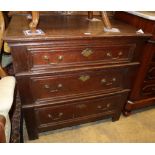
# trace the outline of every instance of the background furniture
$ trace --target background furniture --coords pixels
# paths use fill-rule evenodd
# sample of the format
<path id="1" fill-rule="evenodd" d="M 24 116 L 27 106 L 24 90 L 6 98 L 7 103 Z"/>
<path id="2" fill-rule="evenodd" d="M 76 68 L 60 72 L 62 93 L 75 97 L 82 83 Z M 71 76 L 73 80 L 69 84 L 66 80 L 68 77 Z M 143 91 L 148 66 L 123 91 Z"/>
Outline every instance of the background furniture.
<path id="1" fill-rule="evenodd" d="M 11 127 L 9 116 L 9 112 L 11 108 L 13 102 L 14 94 L 15 82 L 15 78 L 12 76 L 8 76 L 4 77 L 3 76 L 5 75 L 4 72 L 0 66 L 0 77 L 3 77 L 0 81 L 0 142 L 9 142 L 10 139 Z"/>
<path id="2" fill-rule="evenodd" d="M 146 51 L 141 62 L 141 66 L 136 78 L 135 83 L 134 81 L 134 86 L 130 94 L 130 96 L 128 99 L 128 101 L 124 109 L 124 113 L 125 115 L 129 115 L 131 111 L 137 109 L 152 105 L 154 105 L 155 103 L 155 12 L 116 12 L 115 14 L 115 18 L 125 22 L 136 27 L 138 29 L 136 30 L 141 29 L 146 33 L 148 32 L 152 34 L 152 37 L 148 42 L 144 48 L 145 52 Z"/>
<path id="3" fill-rule="evenodd" d="M 109 117 L 114 121 L 118 120 L 127 97 L 128 93 L 132 86 L 132 82 L 135 77 L 135 73 L 140 63 L 141 56 L 143 55 L 143 46 L 145 45 L 145 41 L 151 36 L 147 34 L 137 34 L 136 29 L 132 27 L 115 20 L 111 20 L 113 26 L 117 28 L 122 32 L 119 33 L 103 32 L 103 21 L 91 22 L 83 16 L 68 16 L 55 15 L 40 17 L 40 21 L 38 27 L 46 34 L 35 36 L 28 36 L 24 35 L 23 31 L 29 28 L 29 20 L 24 16 L 13 16 L 4 38 L 10 47 L 13 58 L 13 62 L 15 74 L 22 104 L 22 109 L 25 120 L 28 133 L 30 139 L 34 139 L 38 138 L 38 133 L 45 131 L 79 124 Z"/>
<path id="4" fill-rule="evenodd" d="M 9 112 L 11 108 L 13 101 L 14 92 L 15 84 L 15 78 L 11 76 L 7 76 L 7 75 L 0 65 L 0 98 L 0 142 L 9 142 L 11 129 L 10 121 L 9 116 Z M 0 12 L 0 53 L 3 45 L 3 41 L 2 37 L 4 32 L 5 26 L 5 24 L 2 12 Z"/>
<path id="5" fill-rule="evenodd" d="M 32 11 L 32 20 L 29 25 L 31 31 L 34 32 L 36 31 L 39 20 L 39 11 Z M 106 12 L 104 11 L 99 11 L 99 12 L 101 16 L 102 22 L 103 22 L 105 27 L 108 29 L 112 29 L 112 27 L 108 16 Z M 93 19 L 93 11 L 88 11 L 88 19 L 91 20 Z"/>
<path id="6" fill-rule="evenodd" d="M 9 110 L 9 114 L 11 123 L 11 136 L 10 133 L 10 129 L 9 127 L 6 133 L 7 133 L 7 142 L 14 142 L 12 143 L 22 142 L 22 129 L 20 123 L 23 123 L 20 121 L 21 117 L 21 105 L 19 100 L 18 93 L 16 96 L 16 89 L 15 92 L 12 108 L 11 106 L 11 110 Z M 7 27 L 9 23 L 9 19 L 7 13 L 9 12 L 0 12 L 0 19 L 1 29 L 0 33 L 1 35 L 0 37 L 2 50 L 1 48 L 1 62 L 0 67 L 1 75 L 9 76 L 13 76 L 14 74 L 14 72 L 12 68 L 12 64 L 10 64 L 12 59 L 10 58 L 11 56 L 9 48 L 6 43 L 3 42 L 3 34 L 6 27 L 7 29 Z M 2 98 L 0 99 L 2 107 L 0 107 L 0 108 L 3 113 L 8 109 L 4 109 L 5 106 L 3 106 L 2 97 L 4 100 L 4 91 L 7 91 L 6 93 L 8 93 L 7 88 L 12 90 L 12 87 L 8 88 L 9 86 L 10 81 L 8 77 L 7 78 L 3 78 L 3 80 L 0 80 L 2 84 L 0 87 L 5 86 L 5 83 L 7 83 L 7 80 L 5 79 L 8 79 L 8 84 L 6 84 L 6 88 L 4 88 L 1 90 L 0 91 Z M 9 97 L 6 97 L 6 101 L 9 100 Z M 8 122 L 7 120 L 6 126 L 7 126 Z M 4 120 L 4 114 L 2 117 L 3 117 Z M 6 102 L 5 105 L 7 106 Z M 5 48 L 5 53 L 4 51 Z M 9 77 L 12 78 L 14 77 Z M 10 136 L 10 141 L 9 139 Z M 8 127 L 4 127 L 6 128 Z M 11 99 L 11 96 L 10 97 Z"/>

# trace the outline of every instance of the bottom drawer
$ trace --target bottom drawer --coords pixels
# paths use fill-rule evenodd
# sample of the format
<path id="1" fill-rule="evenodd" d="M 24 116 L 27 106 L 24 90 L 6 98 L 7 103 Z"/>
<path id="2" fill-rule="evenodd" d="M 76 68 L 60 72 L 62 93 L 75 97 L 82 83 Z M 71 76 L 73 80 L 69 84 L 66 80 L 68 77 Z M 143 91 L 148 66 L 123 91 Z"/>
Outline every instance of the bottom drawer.
<path id="1" fill-rule="evenodd" d="M 127 93 L 123 94 L 120 94 L 97 98 L 89 100 L 78 101 L 70 103 L 68 102 L 62 105 L 52 105 L 44 107 L 36 108 L 36 112 L 37 120 L 39 128 L 61 124 L 68 122 L 74 122 L 74 121 L 90 117 L 89 118 L 99 115 L 101 116 L 102 112 L 104 114 L 108 112 L 112 114 L 118 113 L 119 112 L 120 114 L 121 109 L 124 104 L 126 99 Z"/>

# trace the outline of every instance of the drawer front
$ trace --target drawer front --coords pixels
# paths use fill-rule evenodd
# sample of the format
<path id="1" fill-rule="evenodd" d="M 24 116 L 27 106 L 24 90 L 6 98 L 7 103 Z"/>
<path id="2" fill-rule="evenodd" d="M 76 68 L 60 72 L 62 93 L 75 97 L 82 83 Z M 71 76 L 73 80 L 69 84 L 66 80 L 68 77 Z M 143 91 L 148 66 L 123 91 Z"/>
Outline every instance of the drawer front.
<path id="1" fill-rule="evenodd" d="M 88 101 L 81 103 L 75 105 L 75 117 L 83 117 L 95 114 L 97 114 L 113 110 L 120 109 L 121 105 L 120 98 L 119 94 L 118 96 L 105 97 L 104 99 L 99 99 Z"/>
<path id="2" fill-rule="evenodd" d="M 127 95 L 127 93 L 123 94 L 119 94 L 111 96 L 107 96 L 107 97 L 93 99 L 85 101 L 79 101 L 75 103 L 73 103 L 73 102 L 69 104 L 67 102 L 66 104 L 57 106 L 55 105 L 47 106 L 49 107 L 36 108 L 36 115 L 38 122 L 39 127 L 42 127 L 42 125 L 50 124 L 53 126 L 57 124 L 63 124 L 63 123 L 68 121 L 70 122 L 75 120 L 78 119 L 86 117 L 94 117 L 94 115 L 105 115 L 105 113 L 108 113 L 113 114 L 119 111 L 120 112 L 125 102 Z"/>
<path id="3" fill-rule="evenodd" d="M 72 119 L 73 117 L 73 106 L 71 105 L 64 105 L 62 106 L 55 106 L 43 108 L 39 108 L 36 110 L 38 118 L 38 123 L 40 124 L 44 124 L 58 122 L 65 120 Z"/>
<path id="4" fill-rule="evenodd" d="M 74 47 L 68 48 L 70 47 L 58 48 L 54 48 L 50 47 L 46 48 L 33 48 L 33 50 L 30 50 L 30 59 L 29 57 L 30 68 L 34 68 L 33 69 L 40 67 L 60 67 L 65 65 L 78 64 L 76 65 L 83 63 L 95 62 L 100 63 L 98 62 L 106 63 L 110 62 L 111 63 L 122 61 L 131 61 L 135 47 L 135 45 L 108 45 L 110 46 L 96 47 L 87 46 L 83 47 L 78 47 L 72 48 Z"/>
<path id="5" fill-rule="evenodd" d="M 123 75 L 125 71 L 125 69 L 121 70 L 123 69 L 117 68 L 119 69 L 112 69 L 93 71 L 89 71 L 73 74 L 68 74 L 61 76 L 51 76 L 39 77 L 35 77 L 31 78 L 30 86 L 33 93 L 34 100 L 40 99 L 49 98 L 60 96 L 77 94 L 98 91 L 102 91 L 106 90 L 111 91 L 118 90 L 122 89 L 122 85 Z"/>

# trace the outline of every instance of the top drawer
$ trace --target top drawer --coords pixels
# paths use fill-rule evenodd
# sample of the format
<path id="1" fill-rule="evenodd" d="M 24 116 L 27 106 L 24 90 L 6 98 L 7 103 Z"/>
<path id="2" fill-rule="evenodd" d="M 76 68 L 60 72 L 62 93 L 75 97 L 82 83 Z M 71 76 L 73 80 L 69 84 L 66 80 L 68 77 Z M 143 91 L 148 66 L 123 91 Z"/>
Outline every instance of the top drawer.
<path id="1" fill-rule="evenodd" d="M 87 45 L 83 46 L 59 47 L 46 46 L 42 47 L 28 47 L 29 55 L 29 68 L 32 70 L 40 69 L 43 68 L 43 69 L 63 67 L 71 66 L 78 66 L 91 63 L 100 63 L 104 64 L 111 63 L 127 62 L 131 61 L 135 47 L 135 45 L 134 44 L 130 44 L 128 45 L 105 45 L 95 46 Z"/>

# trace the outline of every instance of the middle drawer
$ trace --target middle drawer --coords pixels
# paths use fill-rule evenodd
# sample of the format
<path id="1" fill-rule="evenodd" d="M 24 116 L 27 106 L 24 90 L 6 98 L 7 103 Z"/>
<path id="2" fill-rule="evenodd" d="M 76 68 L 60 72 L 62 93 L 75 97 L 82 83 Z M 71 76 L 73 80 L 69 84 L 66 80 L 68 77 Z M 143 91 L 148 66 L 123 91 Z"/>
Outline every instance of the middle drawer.
<path id="1" fill-rule="evenodd" d="M 51 76 L 31 77 L 30 84 L 34 100 L 41 99 L 50 98 L 59 96 L 76 95 L 76 94 L 92 92 L 99 91 L 106 91 L 110 92 L 122 89 L 122 85 L 124 82 L 122 81 L 125 73 L 127 71 L 124 69 L 118 68 L 112 69 L 106 69 L 94 70 L 76 73 L 71 74 L 59 75 Z"/>

